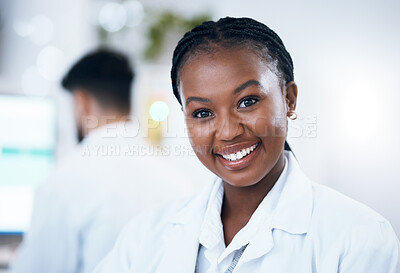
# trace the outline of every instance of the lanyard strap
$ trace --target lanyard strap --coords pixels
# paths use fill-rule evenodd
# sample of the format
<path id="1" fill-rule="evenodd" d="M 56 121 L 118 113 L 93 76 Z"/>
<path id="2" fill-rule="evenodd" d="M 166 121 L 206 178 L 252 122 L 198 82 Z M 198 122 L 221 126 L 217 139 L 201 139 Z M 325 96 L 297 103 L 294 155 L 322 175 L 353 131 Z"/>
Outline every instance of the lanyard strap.
<path id="1" fill-rule="evenodd" d="M 241 247 L 235 254 L 233 259 L 232 262 L 228 268 L 225 272 L 226 273 L 232 273 L 239 261 L 241 257 L 248 245 L 248 244 L 245 245 Z M 198 270 L 197 265 L 196 263 L 195 272 L 196 273 L 198 273 Z"/>
<path id="2" fill-rule="evenodd" d="M 237 251 L 233 259 L 231 264 L 225 272 L 226 273 L 232 273 L 238 263 L 248 244 L 247 244 L 243 246 L 242 247 L 242 248 Z"/>

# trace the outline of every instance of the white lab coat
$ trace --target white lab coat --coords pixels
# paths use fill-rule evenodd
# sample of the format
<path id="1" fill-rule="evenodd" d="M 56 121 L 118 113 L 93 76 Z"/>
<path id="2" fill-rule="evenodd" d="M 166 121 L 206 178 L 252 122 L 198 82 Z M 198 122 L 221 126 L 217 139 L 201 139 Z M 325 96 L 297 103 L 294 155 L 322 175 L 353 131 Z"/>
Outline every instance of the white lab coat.
<path id="1" fill-rule="evenodd" d="M 155 153 L 150 147 L 127 134 L 123 123 L 114 123 L 95 130 L 83 141 L 70 156 L 58 165 L 45 183 L 40 186 L 35 196 L 34 209 L 31 222 L 31 226 L 18 252 L 17 257 L 11 267 L 11 273 L 89 273 L 111 249 L 122 227 L 139 212 L 155 204 L 172 198 L 190 194 L 190 186 L 185 178 L 181 176 L 178 170 L 165 162 L 142 154 Z"/>
<path id="2" fill-rule="evenodd" d="M 399 273 L 399 241 L 389 223 L 382 216 L 365 206 L 325 186 L 313 183 L 305 177 L 292 154 L 285 152 L 288 163 L 287 179 L 272 216 L 269 228 L 260 230 L 247 247 L 234 270 L 235 273 L 264 272 L 289 273 Z M 183 273 L 194 272 L 199 248 L 199 235 L 213 184 L 188 203 L 173 205 L 144 213 L 125 227 L 113 249 L 93 272 L 97 273 L 135 273 L 166 272 Z"/>

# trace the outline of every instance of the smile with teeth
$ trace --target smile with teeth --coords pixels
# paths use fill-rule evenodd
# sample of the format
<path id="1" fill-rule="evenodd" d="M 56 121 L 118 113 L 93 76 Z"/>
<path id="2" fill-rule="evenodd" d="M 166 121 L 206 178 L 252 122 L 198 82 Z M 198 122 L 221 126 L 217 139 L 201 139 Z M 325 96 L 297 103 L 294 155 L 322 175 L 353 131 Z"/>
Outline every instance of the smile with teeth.
<path id="1" fill-rule="evenodd" d="M 247 148 L 241 150 L 235 153 L 223 155 L 221 155 L 225 160 L 232 161 L 236 161 L 242 159 L 242 158 L 247 156 L 251 153 L 257 148 L 258 144 L 258 143 L 255 144 Z"/>

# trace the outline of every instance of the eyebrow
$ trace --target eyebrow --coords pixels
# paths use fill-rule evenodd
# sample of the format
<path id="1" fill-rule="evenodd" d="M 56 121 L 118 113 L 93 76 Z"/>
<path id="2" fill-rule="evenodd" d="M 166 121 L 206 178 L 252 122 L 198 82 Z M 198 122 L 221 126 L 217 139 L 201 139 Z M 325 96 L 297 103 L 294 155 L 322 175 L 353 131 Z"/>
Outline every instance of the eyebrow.
<path id="1" fill-rule="evenodd" d="M 203 98 L 199 97 L 189 97 L 186 101 L 186 107 L 190 102 L 194 101 L 205 102 L 210 102 L 210 99 Z"/>
<path id="2" fill-rule="evenodd" d="M 233 94 L 236 94 L 240 92 L 250 86 L 255 85 L 262 87 L 261 83 L 255 80 L 250 80 L 242 84 L 233 91 Z M 194 101 L 203 102 L 210 102 L 211 100 L 206 98 L 198 97 L 189 97 L 186 101 L 186 107 L 190 102 Z"/>
<path id="3" fill-rule="evenodd" d="M 240 92 L 250 86 L 255 85 L 262 87 L 261 83 L 255 80 L 250 80 L 242 84 L 233 91 L 233 94 L 236 94 Z"/>

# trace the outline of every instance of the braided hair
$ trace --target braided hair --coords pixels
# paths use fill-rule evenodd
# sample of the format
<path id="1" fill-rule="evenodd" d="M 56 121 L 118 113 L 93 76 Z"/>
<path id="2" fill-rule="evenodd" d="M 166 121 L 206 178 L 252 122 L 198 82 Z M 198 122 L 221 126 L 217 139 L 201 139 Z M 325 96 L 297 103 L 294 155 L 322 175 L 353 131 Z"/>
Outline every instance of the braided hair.
<path id="1" fill-rule="evenodd" d="M 287 83 L 294 80 L 293 66 L 293 62 L 281 39 L 275 32 L 265 25 L 255 20 L 248 18 L 239 18 L 225 17 L 216 22 L 212 21 L 207 21 L 197 26 L 185 34 L 183 38 L 178 43 L 173 54 L 171 74 L 172 85 L 174 94 L 180 104 L 182 103 L 178 88 L 179 84 L 179 72 L 188 60 L 200 53 L 211 53 L 220 48 L 226 49 L 236 47 L 249 49 L 256 54 L 269 65 L 272 71 L 276 73 L 280 80 L 281 84 Z M 291 150 L 286 140 L 284 150 Z"/>
<path id="2" fill-rule="evenodd" d="M 281 81 L 287 83 L 294 80 L 293 67 L 293 62 L 291 57 L 279 36 L 267 26 L 255 20 L 248 18 L 239 18 L 225 17 L 216 22 L 212 21 L 207 21 L 197 26 L 185 34 L 183 38 L 179 41 L 174 51 L 172 62 L 171 76 L 173 91 L 175 96 L 180 104 L 182 103 L 178 89 L 179 83 L 179 72 L 189 58 L 201 52 L 212 52 L 219 48 L 245 47 L 250 49 L 264 60 L 270 65 L 272 64 L 276 69 L 275 73 L 280 77 Z"/>

